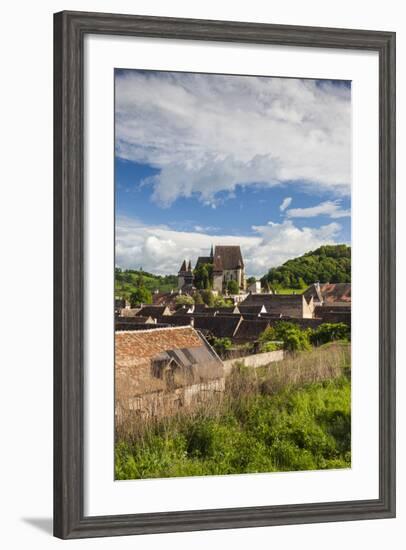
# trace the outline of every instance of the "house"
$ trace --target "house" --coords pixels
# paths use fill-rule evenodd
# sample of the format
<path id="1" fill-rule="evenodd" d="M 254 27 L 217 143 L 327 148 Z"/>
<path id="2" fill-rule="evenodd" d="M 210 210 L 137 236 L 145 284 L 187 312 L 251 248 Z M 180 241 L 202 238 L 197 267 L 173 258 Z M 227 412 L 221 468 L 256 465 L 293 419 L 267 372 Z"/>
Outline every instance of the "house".
<path id="1" fill-rule="evenodd" d="M 139 308 L 128 308 L 123 309 L 116 314 L 117 316 L 122 317 L 133 317 L 137 315 L 141 308 L 137 307 Z"/>
<path id="2" fill-rule="evenodd" d="M 129 301 L 123 298 L 117 297 L 115 297 L 114 304 L 115 313 L 116 315 L 120 315 L 122 310 L 129 309 L 130 305 Z"/>
<path id="3" fill-rule="evenodd" d="M 238 311 L 243 315 L 249 315 L 258 316 L 267 312 L 266 308 L 264 304 L 252 305 L 246 305 L 243 303 L 238 305 Z"/>
<path id="4" fill-rule="evenodd" d="M 136 315 L 139 316 L 145 316 L 155 318 L 162 316 L 167 316 L 171 315 L 171 312 L 168 306 L 146 305 L 142 307 L 139 310 Z"/>
<path id="5" fill-rule="evenodd" d="M 122 423 L 137 417 L 166 416 L 176 413 L 179 409 L 193 406 L 221 396 L 224 391 L 224 370 L 222 362 L 207 341 L 193 327 L 172 327 L 149 330 L 115 332 L 115 410 L 117 423 Z"/>
<path id="6" fill-rule="evenodd" d="M 183 305 L 174 311 L 172 314 L 174 316 L 182 315 L 182 316 L 193 313 L 195 305 L 187 306 Z"/>
<path id="7" fill-rule="evenodd" d="M 206 336 L 220 338 L 232 338 L 236 332 L 238 327 L 242 320 L 242 317 L 238 315 L 220 316 L 197 316 L 193 316 L 194 322 L 194 328 L 200 330 Z"/>
<path id="8" fill-rule="evenodd" d="M 131 317 L 125 316 L 120 316 L 115 319 L 115 331 L 122 330 L 136 330 L 140 327 L 146 328 L 145 325 L 151 325 L 156 323 L 156 320 L 151 317 L 143 316 L 135 316 Z"/>
<path id="9" fill-rule="evenodd" d="M 155 292 L 152 297 L 153 305 L 160 306 L 167 306 L 171 310 L 175 310 L 177 306 L 176 302 L 178 297 L 185 294 L 189 294 L 189 292 L 184 291 L 180 290 L 173 290 L 169 292 Z"/>
<path id="10" fill-rule="evenodd" d="M 329 304 L 330 305 L 351 305 L 351 283 L 314 283 L 305 290 L 303 294 L 308 301 L 313 296 L 314 305 L 317 306 Z"/>
<path id="11" fill-rule="evenodd" d="M 330 306 L 328 303 L 324 305 L 315 307 L 315 316 L 321 320 L 326 323 L 345 323 L 351 327 L 351 305 L 344 305 L 341 301 L 338 306 L 334 304 Z"/>
<path id="12" fill-rule="evenodd" d="M 192 315 L 185 314 L 181 315 L 161 316 L 157 317 L 157 323 L 159 323 L 168 326 L 182 326 L 193 325 L 194 321 L 192 320 L 194 319 Z"/>
<path id="13" fill-rule="evenodd" d="M 236 343 L 241 343 L 254 342 L 258 340 L 263 331 L 267 329 L 270 325 L 269 320 L 261 319 L 254 320 L 242 320 L 237 329 L 233 337 L 233 341 Z"/>
<path id="14" fill-rule="evenodd" d="M 267 313 L 278 316 L 287 316 L 297 318 L 312 318 L 314 311 L 313 296 L 307 301 L 303 294 L 295 294 L 287 295 L 267 293 L 263 293 L 261 294 L 251 294 L 237 307 L 248 306 L 263 305 L 265 308 Z"/>
<path id="15" fill-rule="evenodd" d="M 261 293 L 262 289 L 261 288 L 261 281 L 258 280 L 253 282 L 247 286 L 247 292 L 258 294 L 256 293 Z"/>

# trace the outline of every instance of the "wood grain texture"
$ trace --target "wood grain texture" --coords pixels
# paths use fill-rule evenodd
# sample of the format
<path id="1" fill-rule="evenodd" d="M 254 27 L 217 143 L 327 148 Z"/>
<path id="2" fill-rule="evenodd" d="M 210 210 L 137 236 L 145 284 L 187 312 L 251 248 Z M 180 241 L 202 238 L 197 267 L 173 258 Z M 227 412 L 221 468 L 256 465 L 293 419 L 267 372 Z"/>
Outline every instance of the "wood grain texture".
<path id="1" fill-rule="evenodd" d="M 395 34 L 390 32 L 306 27 L 109 14 L 74 12 L 62 12 L 54 15 L 54 535 L 63 539 L 74 538 L 263 526 L 394 517 L 395 513 Z M 83 513 L 83 404 L 83 158 L 83 37 L 87 33 L 179 39 L 186 39 L 364 50 L 379 52 L 380 106 L 380 267 L 380 385 L 379 498 L 374 500 L 156 513 L 95 517 L 85 517 Z"/>

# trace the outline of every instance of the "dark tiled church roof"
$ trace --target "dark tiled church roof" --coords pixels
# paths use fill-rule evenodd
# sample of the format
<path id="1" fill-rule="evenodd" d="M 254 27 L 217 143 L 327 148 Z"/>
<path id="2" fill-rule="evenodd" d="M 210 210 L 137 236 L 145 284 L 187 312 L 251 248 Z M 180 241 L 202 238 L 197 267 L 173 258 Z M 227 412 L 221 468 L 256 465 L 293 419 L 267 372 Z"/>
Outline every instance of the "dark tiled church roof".
<path id="1" fill-rule="evenodd" d="M 227 270 L 231 270 L 245 267 L 244 265 L 240 246 L 232 246 L 216 246 L 214 253 L 214 262 L 216 263 L 218 257 L 221 259 L 222 269 Z"/>
<path id="2" fill-rule="evenodd" d="M 223 265 L 222 259 L 220 255 L 215 254 L 214 259 L 213 266 L 213 270 L 216 271 L 223 271 L 224 268 Z"/>

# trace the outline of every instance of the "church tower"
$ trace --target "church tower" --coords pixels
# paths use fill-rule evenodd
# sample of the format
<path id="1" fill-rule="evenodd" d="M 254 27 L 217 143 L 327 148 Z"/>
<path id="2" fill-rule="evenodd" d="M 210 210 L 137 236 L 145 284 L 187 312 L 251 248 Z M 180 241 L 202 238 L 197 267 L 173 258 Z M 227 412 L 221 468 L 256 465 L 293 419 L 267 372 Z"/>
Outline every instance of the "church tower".
<path id="1" fill-rule="evenodd" d="M 193 284 L 193 275 L 191 263 L 190 259 L 187 266 L 186 261 L 187 260 L 184 260 L 178 273 L 178 288 L 181 289 L 187 287 L 191 288 Z"/>
<path id="2" fill-rule="evenodd" d="M 184 260 L 182 264 L 178 273 L 178 288 L 181 289 L 185 284 L 185 277 L 187 277 L 187 273 L 186 260 Z"/>

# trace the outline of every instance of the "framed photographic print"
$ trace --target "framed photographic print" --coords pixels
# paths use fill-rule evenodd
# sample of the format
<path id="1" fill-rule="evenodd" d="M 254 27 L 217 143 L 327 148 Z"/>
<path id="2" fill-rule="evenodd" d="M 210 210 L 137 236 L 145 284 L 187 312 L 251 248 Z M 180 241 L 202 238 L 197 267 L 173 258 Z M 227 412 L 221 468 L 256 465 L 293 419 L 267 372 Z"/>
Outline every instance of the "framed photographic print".
<path id="1" fill-rule="evenodd" d="M 55 14 L 54 54 L 55 68 L 55 222 L 54 535 L 61 538 L 73 538 L 382 518 L 395 516 L 395 34 L 387 32 L 73 12 Z"/>

